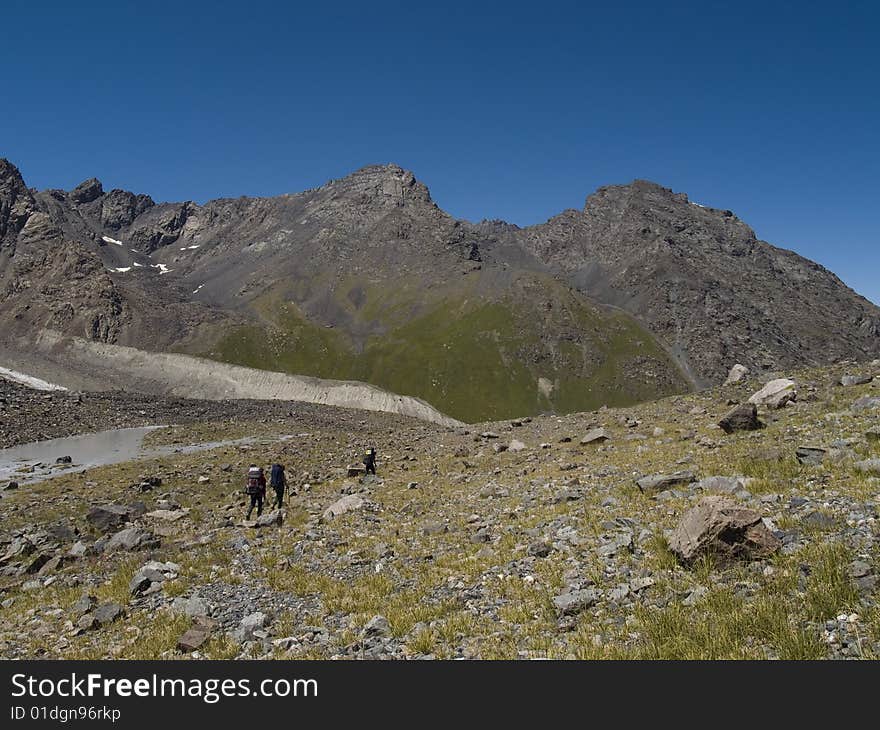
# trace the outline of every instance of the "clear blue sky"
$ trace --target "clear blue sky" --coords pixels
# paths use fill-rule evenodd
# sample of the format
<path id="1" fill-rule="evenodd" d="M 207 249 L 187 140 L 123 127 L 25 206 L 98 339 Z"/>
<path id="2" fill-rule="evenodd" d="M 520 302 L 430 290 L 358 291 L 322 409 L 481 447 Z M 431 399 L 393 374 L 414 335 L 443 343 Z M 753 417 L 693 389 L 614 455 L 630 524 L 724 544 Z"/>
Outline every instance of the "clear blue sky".
<path id="1" fill-rule="evenodd" d="M 168 200 L 275 194 L 313 187 L 369 163 L 397 162 L 427 183 L 440 207 L 466 219 L 500 218 L 521 224 L 539 223 L 564 208 L 578 207 L 597 186 L 643 177 L 687 193 L 698 203 L 731 209 L 755 228 L 759 237 L 817 260 L 876 303 L 880 301 L 880 11 L 873 2 L 532 2 L 312 2 L 302 6 L 288 2 L 39 2 L 6 0 L 2 6 L 0 153 L 18 164 L 31 187 L 69 187 L 94 174 L 109 187 L 123 187 Z"/>

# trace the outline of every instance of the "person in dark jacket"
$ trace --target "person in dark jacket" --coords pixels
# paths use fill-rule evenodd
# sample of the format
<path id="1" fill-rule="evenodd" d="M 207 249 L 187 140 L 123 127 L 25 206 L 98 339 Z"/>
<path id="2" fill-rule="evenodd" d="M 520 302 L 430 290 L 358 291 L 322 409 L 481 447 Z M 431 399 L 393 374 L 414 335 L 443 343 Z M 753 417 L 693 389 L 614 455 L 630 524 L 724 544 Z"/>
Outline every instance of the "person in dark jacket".
<path id="1" fill-rule="evenodd" d="M 257 518 L 262 514 L 263 506 L 267 485 L 264 470 L 254 464 L 251 464 L 247 474 L 245 491 L 250 497 L 250 504 L 246 518 L 248 521 L 255 506 L 257 509 Z"/>
<path id="2" fill-rule="evenodd" d="M 270 473 L 270 484 L 275 492 L 275 500 L 272 507 L 282 508 L 284 494 L 287 483 L 286 475 L 284 466 L 280 464 L 273 464 Z"/>
<path id="3" fill-rule="evenodd" d="M 363 460 L 365 468 L 365 474 L 376 474 L 376 450 L 373 446 L 366 449 Z"/>

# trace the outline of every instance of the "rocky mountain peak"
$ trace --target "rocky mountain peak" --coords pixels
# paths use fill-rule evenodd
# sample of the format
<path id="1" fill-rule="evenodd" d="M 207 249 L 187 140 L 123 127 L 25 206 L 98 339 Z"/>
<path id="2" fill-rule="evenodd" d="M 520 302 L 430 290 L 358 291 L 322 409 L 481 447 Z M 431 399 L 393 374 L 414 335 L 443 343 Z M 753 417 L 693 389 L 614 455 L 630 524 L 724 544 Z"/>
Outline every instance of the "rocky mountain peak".
<path id="1" fill-rule="evenodd" d="M 90 178 L 77 185 L 70 193 L 70 197 L 75 203 L 84 204 L 92 202 L 104 194 L 102 183 L 97 178 Z"/>
<path id="2" fill-rule="evenodd" d="M 403 207 L 409 203 L 424 203 L 433 205 L 429 190 L 424 184 L 417 180 L 413 173 L 395 164 L 366 166 L 341 179 L 332 181 L 327 186 L 339 190 L 347 197 L 353 198 L 357 203 L 377 204 L 383 207 Z"/>
<path id="3" fill-rule="evenodd" d="M 20 231 L 35 208 L 33 196 L 25 184 L 20 172 L 16 166 L 4 158 L 0 158 L 0 240 L 10 231 L 13 235 Z"/>

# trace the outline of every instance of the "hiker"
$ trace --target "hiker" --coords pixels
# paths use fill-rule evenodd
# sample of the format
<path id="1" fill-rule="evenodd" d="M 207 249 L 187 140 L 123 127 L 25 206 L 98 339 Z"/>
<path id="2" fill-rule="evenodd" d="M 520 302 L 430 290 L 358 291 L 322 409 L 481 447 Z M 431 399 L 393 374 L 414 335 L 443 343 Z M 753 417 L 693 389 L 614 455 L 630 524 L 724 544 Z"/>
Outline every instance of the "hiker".
<path id="1" fill-rule="evenodd" d="M 250 519 L 251 514 L 255 506 L 257 507 L 257 518 L 262 514 L 263 506 L 266 490 L 266 480 L 263 468 L 251 463 L 247 474 L 245 491 L 250 497 L 250 505 L 247 514 L 246 519 Z"/>
<path id="2" fill-rule="evenodd" d="M 286 475 L 284 466 L 280 464 L 273 464 L 271 468 L 270 477 L 270 484 L 274 490 L 276 495 L 273 507 L 282 508 L 283 497 L 287 483 Z"/>
<path id="3" fill-rule="evenodd" d="M 365 474 L 376 474 L 376 450 L 374 447 L 370 447 L 365 450 L 363 461 L 365 468 Z"/>

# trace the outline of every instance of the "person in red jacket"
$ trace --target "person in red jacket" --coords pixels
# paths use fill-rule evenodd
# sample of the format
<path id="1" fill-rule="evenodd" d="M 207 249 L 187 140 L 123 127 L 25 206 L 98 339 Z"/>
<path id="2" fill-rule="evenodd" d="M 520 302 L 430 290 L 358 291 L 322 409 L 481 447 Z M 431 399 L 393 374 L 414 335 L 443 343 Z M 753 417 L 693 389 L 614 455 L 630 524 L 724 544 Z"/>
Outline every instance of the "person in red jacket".
<path id="1" fill-rule="evenodd" d="M 262 513 L 265 496 L 267 483 L 264 470 L 254 464 L 251 464 L 247 474 L 245 491 L 250 497 L 250 505 L 247 514 L 246 519 L 250 519 L 251 513 L 256 505 L 258 518 Z"/>

